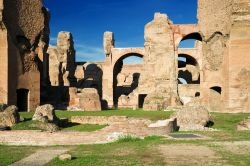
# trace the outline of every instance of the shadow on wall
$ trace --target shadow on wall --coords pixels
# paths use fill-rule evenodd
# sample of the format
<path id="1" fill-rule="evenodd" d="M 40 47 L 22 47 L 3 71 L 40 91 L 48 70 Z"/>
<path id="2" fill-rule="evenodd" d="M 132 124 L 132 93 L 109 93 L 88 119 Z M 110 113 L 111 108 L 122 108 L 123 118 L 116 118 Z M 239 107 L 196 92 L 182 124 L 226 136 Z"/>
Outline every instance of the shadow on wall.
<path id="1" fill-rule="evenodd" d="M 49 86 L 45 89 L 47 89 L 48 95 L 47 93 L 45 97 L 44 95 L 42 99 L 42 104 L 51 104 L 56 108 L 54 109 L 63 110 L 67 110 L 67 108 L 69 105 L 69 87 L 67 86 Z"/>
<path id="2" fill-rule="evenodd" d="M 114 104 L 117 109 L 119 103 L 118 102 L 118 101 L 121 96 L 121 95 L 125 95 L 127 96 L 133 92 L 136 88 L 138 88 L 139 83 L 140 73 L 133 73 L 133 77 L 132 84 L 124 86 L 117 86 L 116 84 L 115 88 L 114 99 Z"/>
<path id="3" fill-rule="evenodd" d="M 27 112 L 28 110 L 28 100 L 29 90 L 27 89 L 19 89 L 15 92 L 17 92 L 17 106 L 20 112 Z"/>
<path id="4" fill-rule="evenodd" d="M 77 82 L 77 86 L 75 86 L 79 89 L 89 88 L 93 88 L 97 90 L 98 92 L 101 104 L 102 110 L 107 109 L 108 107 L 107 101 L 102 100 L 103 94 L 102 86 L 103 70 L 96 64 L 91 64 L 83 63 L 80 65 L 84 66 L 84 75 L 83 79 L 78 80 Z"/>
<path id="5" fill-rule="evenodd" d="M 221 98 L 222 92 L 222 88 L 218 86 L 213 86 L 215 87 L 211 87 L 210 90 L 209 97 L 209 101 L 210 111 L 217 112 L 219 112 L 221 110 L 222 106 L 222 96 Z"/>
<path id="6" fill-rule="evenodd" d="M 182 84 L 184 83 L 180 80 L 184 79 L 186 84 L 200 84 L 200 76 L 199 74 L 198 80 L 194 80 L 194 82 L 192 79 L 193 77 L 191 72 L 187 70 L 183 71 L 181 71 L 183 70 L 179 71 L 178 76 L 178 78 L 182 78 L 183 79 L 178 79 L 178 83 L 181 84 Z"/>

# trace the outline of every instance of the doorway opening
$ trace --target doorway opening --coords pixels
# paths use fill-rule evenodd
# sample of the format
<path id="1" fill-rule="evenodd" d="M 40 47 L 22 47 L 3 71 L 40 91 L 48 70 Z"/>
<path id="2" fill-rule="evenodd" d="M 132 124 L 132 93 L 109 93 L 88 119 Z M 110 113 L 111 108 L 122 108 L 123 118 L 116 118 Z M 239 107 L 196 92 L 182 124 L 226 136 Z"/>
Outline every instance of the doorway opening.
<path id="1" fill-rule="evenodd" d="M 25 89 L 18 89 L 17 92 L 17 105 L 19 112 L 27 112 L 28 110 L 28 100 L 29 90 Z"/>

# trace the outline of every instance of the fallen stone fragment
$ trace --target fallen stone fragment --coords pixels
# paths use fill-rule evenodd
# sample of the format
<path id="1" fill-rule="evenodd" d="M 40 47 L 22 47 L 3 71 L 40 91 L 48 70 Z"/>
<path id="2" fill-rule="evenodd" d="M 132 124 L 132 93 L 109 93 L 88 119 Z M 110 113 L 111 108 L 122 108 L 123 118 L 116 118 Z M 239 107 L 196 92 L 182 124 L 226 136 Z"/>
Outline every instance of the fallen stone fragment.
<path id="1" fill-rule="evenodd" d="M 63 161 L 72 160 L 72 156 L 69 154 L 63 154 L 59 156 L 59 160 Z"/>
<path id="2" fill-rule="evenodd" d="M 196 130 L 206 130 L 206 126 L 212 121 L 212 119 L 207 108 L 204 106 L 189 106 L 175 112 L 171 117 L 173 118 L 177 118 L 177 125 L 181 131 Z"/>
<path id="3" fill-rule="evenodd" d="M 10 127 L 18 123 L 19 121 L 20 123 L 20 116 L 18 112 L 18 108 L 15 106 L 11 106 L 7 107 L 3 112 L 0 112 L 0 126 L 3 126 Z"/>
<path id="4" fill-rule="evenodd" d="M 240 131 L 250 130 L 250 116 L 249 118 L 241 122 L 237 125 L 237 130 Z"/>

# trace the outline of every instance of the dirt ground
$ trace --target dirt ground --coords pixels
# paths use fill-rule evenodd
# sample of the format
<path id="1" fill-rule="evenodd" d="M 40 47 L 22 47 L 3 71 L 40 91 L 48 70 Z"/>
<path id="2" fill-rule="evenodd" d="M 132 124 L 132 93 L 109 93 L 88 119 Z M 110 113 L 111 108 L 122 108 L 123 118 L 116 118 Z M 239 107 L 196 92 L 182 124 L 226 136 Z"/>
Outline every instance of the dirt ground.
<path id="1" fill-rule="evenodd" d="M 225 161 L 222 160 L 222 159 L 216 152 L 209 148 L 205 146 L 188 144 L 173 144 L 171 145 L 162 145 L 158 147 L 158 149 L 164 158 L 166 165 L 173 166 L 193 166 L 191 165 L 200 166 L 217 166 L 226 165 Z"/>

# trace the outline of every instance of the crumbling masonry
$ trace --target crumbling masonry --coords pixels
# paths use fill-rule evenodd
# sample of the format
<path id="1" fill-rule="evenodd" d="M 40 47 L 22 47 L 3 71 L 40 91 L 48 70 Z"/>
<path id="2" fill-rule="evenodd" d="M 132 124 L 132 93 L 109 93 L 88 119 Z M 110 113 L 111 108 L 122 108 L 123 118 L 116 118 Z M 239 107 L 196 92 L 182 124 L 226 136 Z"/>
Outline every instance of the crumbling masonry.
<path id="1" fill-rule="evenodd" d="M 1 68 L 0 72 L 0 103 L 15 104 L 23 111 L 33 111 L 39 104 L 50 103 L 60 109 L 92 111 L 99 111 L 103 109 L 116 107 L 121 108 L 142 108 L 146 110 L 159 110 L 190 105 L 203 105 L 208 107 L 210 111 L 223 112 L 250 112 L 250 4 L 249 0 L 198 0 L 198 24 L 186 24 L 176 25 L 164 14 L 156 13 L 153 20 L 145 26 L 145 42 L 143 48 L 116 48 L 113 32 L 104 32 L 104 56 L 106 57 L 104 62 L 75 62 L 75 52 L 72 34 L 68 32 L 59 32 L 57 46 L 50 46 L 47 52 L 49 37 L 49 14 L 42 4 L 42 0 L 0 0 L 1 4 L 0 57 Z M 133 65 L 123 64 L 123 60 L 131 56 L 137 56 L 143 59 L 143 63 Z M 179 48 L 180 43 L 188 39 L 196 39 L 195 48 Z M 184 79 L 187 84 L 182 84 Z"/>

